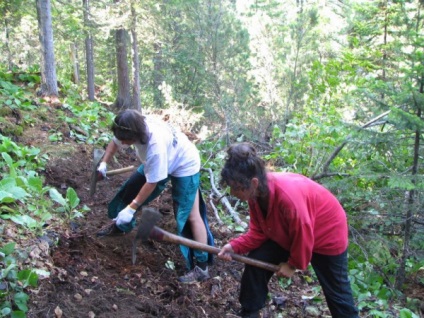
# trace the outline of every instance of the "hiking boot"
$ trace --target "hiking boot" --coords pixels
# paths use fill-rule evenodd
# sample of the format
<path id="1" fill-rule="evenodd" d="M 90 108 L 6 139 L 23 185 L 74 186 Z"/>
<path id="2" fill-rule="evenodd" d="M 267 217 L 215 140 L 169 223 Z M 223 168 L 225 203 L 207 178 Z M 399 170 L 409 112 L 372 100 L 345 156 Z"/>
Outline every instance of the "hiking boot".
<path id="1" fill-rule="evenodd" d="M 126 232 L 124 232 L 117 227 L 115 223 L 110 224 L 112 225 L 103 228 L 96 233 L 96 236 L 99 237 L 112 236 L 116 236 L 124 234 Z"/>
<path id="2" fill-rule="evenodd" d="M 202 270 L 199 266 L 195 266 L 193 270 L 189 271 L 188 273 L 183 276 L 179 277 L 178 280 L 179 282 L 188 284 L 198 282 L 204 281 L 210 278 L 207 266 L 205 270 Z"/>

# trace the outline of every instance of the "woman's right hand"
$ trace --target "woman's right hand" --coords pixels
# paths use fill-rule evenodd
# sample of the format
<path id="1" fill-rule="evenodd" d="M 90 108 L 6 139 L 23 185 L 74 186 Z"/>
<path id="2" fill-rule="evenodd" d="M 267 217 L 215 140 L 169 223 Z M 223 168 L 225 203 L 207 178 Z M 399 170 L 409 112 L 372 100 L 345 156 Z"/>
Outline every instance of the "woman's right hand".
<path id="1" fill-rule="evenodd" d="M 235 253 L 232 247 L 228 242 L 227 244 L 223 246 L 221 250 L 218 254 L 217 257 L 223 260 L 230 261 L 232 260 L 231 254 Z"/>
<path id="2" fill-rule="evenodd" d="M 279 265 L 280 267 L 277 273 L 275 274 L 279 277 L 282 277 L 289 278 L 293 276 L 296 270 L 296 268 L 292 266 L 286 262 L 287 263 L 280 263 Z"/>
<path id="3" fill-rule="evenodd" d="M 106 178 L 107 166 L 106 162 L 102 161 L 99 165 L 98 169 L 96 170 L 102 174 L 103 178 Z"/>

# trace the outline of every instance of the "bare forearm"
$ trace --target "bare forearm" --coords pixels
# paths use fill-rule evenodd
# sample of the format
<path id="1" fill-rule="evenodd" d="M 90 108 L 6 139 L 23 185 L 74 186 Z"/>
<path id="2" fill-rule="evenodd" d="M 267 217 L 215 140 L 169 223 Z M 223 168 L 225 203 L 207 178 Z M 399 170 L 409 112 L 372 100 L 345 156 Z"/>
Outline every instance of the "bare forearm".
<path id="1" fill-rule="evenodd" d="M 134 200 L 130 205 L 131 208 L 136 209 L 145 202 L 148 197 L 149 197 L 156 187 L 157 183 L 145 183 L 137 195 L 133 200 Z"/>
<path id="2" fill-rule="evenodd" d="M 112 139 L 108 145 L 106 149 L 105 153 L 102 159 L 102 161 L 108 163 L 110 160 L 114 155 L 118 149 L 118 147 Z"/>

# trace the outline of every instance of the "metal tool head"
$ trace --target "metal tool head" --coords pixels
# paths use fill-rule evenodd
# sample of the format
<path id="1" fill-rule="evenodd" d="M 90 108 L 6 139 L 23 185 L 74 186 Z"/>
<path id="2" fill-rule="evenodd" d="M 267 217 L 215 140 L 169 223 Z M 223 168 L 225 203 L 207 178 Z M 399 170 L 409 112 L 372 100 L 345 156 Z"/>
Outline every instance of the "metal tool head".
<path id="1" fill-rule="evenodd" d="M 143 207 L 140 222 L 140 224 L 137 231 L 137 235 L 136 238 L 141 240 L 144 241 L 148 240 L 150 234 L 153 228 L 160 219 L 162 215 L 157 211 L 157 209 L 149 207 Z"/>
<path id="2" fill-rule="evenodd" d="M 161 215 L 156 209 L 149 207 L 142 207 L 142 213 L 139 226 L 135 237 L 132 244 L 132 262 L 133 266 L 136 262 L 137 255 L 137 241 L 140 239 L 145 242 L 148 239 L 151 232 L 155 225 L 160 219 Z"/>
<path id="3" fill-rule="evenodd" d="M 90 196 L 91 198 L 94 194 L 96 190 L 96 186 L 97 182 L 99 179 L 99 173 L 97 170 L 97 168 L 105 152 L 104 150 L 95 148 L 93 154 L 93 161 L 91 178 L 90 183 Z"/>

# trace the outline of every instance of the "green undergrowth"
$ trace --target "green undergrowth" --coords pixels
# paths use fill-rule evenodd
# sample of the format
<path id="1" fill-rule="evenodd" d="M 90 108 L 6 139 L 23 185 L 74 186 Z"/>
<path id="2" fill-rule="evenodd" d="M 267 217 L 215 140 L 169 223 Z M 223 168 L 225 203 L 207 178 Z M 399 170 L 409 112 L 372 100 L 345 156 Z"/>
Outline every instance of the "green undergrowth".
<path id="1" fill-rule="evenodd" d="M 34 98 L 33 89 L 40 79 L 34 76 L 20 74 L 18 78 L 21 82 L 16 82 L 16 76 L 0 72 L 0 128 L 0 228 L 1 238 L 0 261 L 0 317 L 25 317 L 28 310 L 29 290 L 37 286 L 38 274 L 41 270 L 30 265 L 24 241 L 45 234 L 46 226 L 54 224 L 66 227 L 72 220 L 82 217 L 90 208 L 81 204 L 76 191 L 70 187 L 64 190 L 55 188 L 45 183 L 43 173 L 51 156 L 59 157 L 73 151 L 72 147 L 63 143 L 62 127 L 69 127 L 69 136 L 79 143 L 104 143 L 109 138 L 108 133 L 104 133 L 112 115 L 98 103 L 78 103 L 74 100 L 76 106 L 65 102 L 61 108 L 54 108 Z M 40 142 L 37 146 L 20 144 L 18 141 L 28 128 L 43 125 L 48 126 L 48 142 Z M 12 239 L 5 236 L 5 229 L 13 229 L 16 236 Z M 37 136 L 32 136 L 37 141 Z"/>

